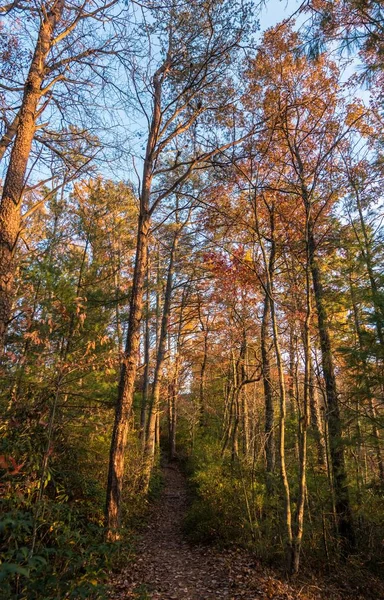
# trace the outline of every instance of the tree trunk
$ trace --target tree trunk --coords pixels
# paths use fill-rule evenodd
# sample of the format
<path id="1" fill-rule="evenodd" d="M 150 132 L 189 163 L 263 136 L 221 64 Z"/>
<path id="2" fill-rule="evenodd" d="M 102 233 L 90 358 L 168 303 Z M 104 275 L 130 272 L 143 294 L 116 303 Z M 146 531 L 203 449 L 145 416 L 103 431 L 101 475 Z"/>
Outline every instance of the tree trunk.
<path id="1" fill-rule="evenodd" d="M 161 325 L 156 364 L 155 369 L 153 387 L 150 404 L 148 408 L 148 421 L 143 463 L 142 483 L 143 491 L 147 493 L 154 460 L 155 450 L 156 420 L 158 417 L 162 371 L 165 362 L 166 348 L 166 343 L 168 331 L 171 308 L 174 264 L 176 253 L 181 231 L 180 227 L 173 240 L 169 262 Z"/>
<path id="2" fill-rule="evenodd" d="M 205 393 L 206 377 L 206 373 L 208 350 L 208 339 L 209 331 L 206 325 L 203 330 L 204 336 L 204 348 L 203 359 L 201 365 L 200 371 L 199 394 L 199 422 L 200 426 L 204 426 L 205 410 Z"/>
<path id="3" fill-rule="evenodd" d="M 362 388 L 363 386 L 364 400 L 368 399 L 369 412 L 372 423 L 372 434 L 374 442 L 377 460 L 380 481 L 384 484 L 384 463 L 381 446 L 380 433 L 376 423 L 376 411 L 374 403 L 374 398 L 371 389 L 371 384 L 368 373 L 368 367 L 367 360 L 364 354 L 364 344 L 359 315 L 359 312 L 352 280 L 350 275 L 349 277 L 350 291 L 353 309 L 355 326 L 360 352 L 362 353 L 361 366 Z"/>
<path id="4" fill-rule="evenodd" d="M 35 131 L 38 112 L 38 104 L 41 97 L 47 58 L 51 49 L 54 30 L 61 17 L 64 6 L 64 0 L 56 0 L 52 5 L 51 10 L 44 15 L 40 27 L 33 57 L 24 88 L 24 93 L 20 110 L 16 133 L 4 184 L 0 208 L 0 353 L 4 347 L 6 331 L 12 315 L 12 307 L 14 280 L 16 267 L 14 257 L 20 229 L 21 213 L 21 202 L 25 181 L 25 176 Z"/>
<path id="5" fill-rule="evenodd" d="M 131 296 L 128 329 L 124 356 L 121 367 L 115 418 L 111 444 L 107 488 L 106 511 L 106 520 L 107 536 L 110 541 L 118 539 L 118 531 L 120 523 L 121 496 L 124 472 L 125 451 L 135 384 L 140 336 L 140 326 L 142 314 L 143 290 L 146 268 L 149 230 L 150 222 L 148 213 L 140 214 L 137 242 L 136 258 Z"/>
<path id="6" fill-rule="evenodd" d="M 144 284 L 147 267 L 148 251 L 151 216 L 150 202 L 156 146 L 158 139 L 162 115 L 161 106 L 162 77 L 167 61 L 158 69 L 153 78 L 153 112 L 147 144 L 143 170 L 138 227 L 134 273 L 132 286 L 128 327 L 124 358 L 121 367 L 117 401 L 114 424 L 111 442 L 106 499 L 106 531 L 107 539 L 111 541 L 117 540 L 119 536 L 121 501 L 124 471 L 125 453 L 129 424 L 129 419 L 133 401 L 140 337 L 140 326 L 142 317 Z"/>
<path id="7" fill-rule="evenodd" d="M 145 439 L 146 421 L 147 409 L 149 394 L 149 371 L 150 349 L 150 309 L 149 272 L 149 261 L 148 261 L 146 280 L 146 300 L 145 313 L 144 336 L 144 365 L 143 382 L 140 417 L 140 436 L 144 448 Z"/>
<path id="8" fill-rule="evenodd" d="M 177 401 L 178 393 L 179 377 L 180 359 L 179 352 L 177 352 L 172 380 L 172 382 L 170 386 L 168 403 L 169 401 L 169 414 L 168 418 L 169 432 L 169 457 L 170 461 L 175 460 L 176 456 L 176 434 L 177 412 Z"/>
<path id="9" fill-rule="evenodd" d="M 316 246 L 313 231 L 313 226 L 311 222 L 309 236 L 310 263 L 317 314 L 322 360 L 322 367 L 326 390 L 328 430 L 330 451 L 330 458 L 332 466 L 338 531 L 342 539 L 345 552 L 355 546 L 355 539 L 349 497 L 344 452 L 338 395 L 332 355 L 328 323 L 324 302 L 324 295 L 321 271 L 315 256 Z"/>
<path id="10" fill-rule="evenodd" d="M 326 467 L 326 447 L 319 404 L 318 391 L 317 392 L 315 377 L 313 361 L 312 357 L 310 355 L 310 375 L 309 392 L 311 425 L 314 435 L 317 447 L 318 465 L 321 467 Z"/>
<path id="11" fill-rule="evenodd" d="M 371 293 L 374 310 L 374 318 L 378 337 L 382 350 L 384 347 L 384 335 L 383 331 L 384 323 L 384 316 L 382 303 L 379 298 L 380 293 L 378 287 L 374 270 L 371 245 L 365 221 L 358 188 L 352 183 L 355 192 L 356 204 L 358 211 L 360 223 L 363 235 L 363 244 L 361 244 L 362 253 L 366 266 L 371 289 Z"/>
<path id="12" fill-rule="evenodd" d="M 273 269 L 276 251 L 275 232 L 274 207 L 269 207 L 270 227 L 270 255 L 268 260 L 263 238 L 260 232 L 256 210 L 256 228 L 266 273 L 266 294 L 269 299 L 269 303 L 271 318 L 273 342 L 277 365 L 280 407 L 279 422 L 279 447 L 280 479 L 283 490 L 284 497 L 286 540 L 286 551 L 287 561 L 290 565 L 292 553 L 292 517 L 290 491 L 289 481 L 286 468 L 285 451 L 286 398 L 286 394 L 282 354 L 281 352 L 277 320 L 273 284 Z"/>
<path id="13" fill-rule="evenodd" d="M 274 423 L 275 417 L 273 391 L 271 379 L 271 372 L 269 350 L 269 337 L 268 333 L 270 318 L 270 300 L 268 294 L 265 295 L 261 331 L 261 345 L 262 367 L 262 372 L 264 392 L 265 410 L 265 445 L 267 478 L 274 473 L 276 460 Z"/>
<path id="14" fill-rule="evenodd" d="M 306 258 L 305 271 L 306 313 L 304 325 L 304 390 L 303 413 L 299 423 L 299 437 L 300 441 L 299 450 L 299 488 L 297 506 L 295 516 L 295 533 L 292 546 L 292 559 L 290 567 L 293 574 L 297 574 L 299 570 L 300 555 L 304 530 L 304 514 L 306 490 L 307 448 L 307 432 L 309 423 L 310 405 L 311 370 L 312 370 L 310 329 L 312 314 L 310 270 L 310 255 L 308 235 L 310 210 L 310 206 L 307 206 L 306 215 L 305 240 Z"/>

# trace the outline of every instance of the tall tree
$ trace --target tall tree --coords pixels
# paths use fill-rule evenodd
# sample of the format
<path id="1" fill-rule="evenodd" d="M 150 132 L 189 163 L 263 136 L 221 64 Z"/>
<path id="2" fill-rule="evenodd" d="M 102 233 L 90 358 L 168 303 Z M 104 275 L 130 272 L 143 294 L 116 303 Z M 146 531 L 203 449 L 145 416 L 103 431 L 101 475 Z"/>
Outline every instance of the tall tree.
<path id="1" fill-rule="evenodd" d="M 151 15 L 154 25 L 143 24 L 142 31 L 158 38 L 162 56 L 155 58 L 156 65 L 151 64 L 145 68 L 146 73 L 153 71 L 150 77 L 144 74 L 145 88 L 149 93 L 151 104 L 148 112 L 143 101 L 137 65 L 133 65 L 134 84 L 140 106 L 143 110 L 148 124 L 148 133 L 141 184 L 136 256 L 126 343 L 120 378 L 116 414 L 112 438 L 107 490 L 106 517 L 108 537 L 113 540 L 118 534 L 125 449 L 136 376 L 143 298 L 143 291 L 152 215 L 165 199 L 182 188 L 194 171 L 208 166 L 210 161 L 223 150 L 232 146 L 235 140 L 226 141 L 220 133 L 220 121 L 231 106 L 234 111 L 237 95 L 229 79 L 231 61 L 235 61 L 238 50 L 248 28 L 248 13 L 244 7 L 212 0 L 208 2 L 166 4 Z"/>
<path id="2" fill-rule="evenodd" d="M 12 101 L 21 93 L 20 106 L 11 121 L 5 127 L 3 149 L 11 148 L 8 160 L 0 207 L 0 350 L 4 345 L 6 330 L 12 316 L 13 286 L 16 266 L 15 261 L 15 251 L 20 232 L 22 197 L 26 182 L 26 177 L 33 141 L 38 138 L 42 144 L 64 157 L 66 152 L 61 152 L 55 136 L 51 131 L 49 137 L 39 133 L 48 106 L 57 104 L 59 111 L 65 111 L 64 91 L 75 86 L 79 68 L 87 69 L 86 60 L 93 56 L 107 54 L 110 49 L 110 38 L 99 40 L 95 28 L 92 37 L 86 29 L 89 21 L 101 18 L 108 19 L 108 10 L 115 4 L 115 0 L 95 2 L 78 2 L 68 5 L 62 0 L 41 1 L 32 7 L 27 4 L 15 2 L 3 7 L 2 12 L 12 18 L 20 12 L 30 28 L 37 27 L 32 57 L 25 74 L 25 79 L 21 86 L 14 83 L 14 74 L 10 73 L 1 87 L 10 93 Z M 76 33 L 82 37 L 81 46 Z M 67 136 L 71 135 L 71 128 L 67 129 Z M 23 51 L 30 52 L 31 48 L 26 47 Z M 72 77 L 68 74 L 72 71 Z"/>

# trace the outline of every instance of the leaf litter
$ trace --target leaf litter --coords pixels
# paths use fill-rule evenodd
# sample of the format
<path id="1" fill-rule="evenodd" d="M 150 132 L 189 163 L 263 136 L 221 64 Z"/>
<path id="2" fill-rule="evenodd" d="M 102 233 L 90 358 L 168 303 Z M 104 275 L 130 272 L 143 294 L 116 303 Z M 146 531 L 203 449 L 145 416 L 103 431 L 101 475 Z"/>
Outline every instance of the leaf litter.
<path id="1" fill-rule="evenodd" d="M 360 591 L 359 586 L 354 589 L 347 580 L 344 584 L 329 578 L 302 577 L 290 582 L 280 573 L 263 565 L 249 551 L 240 548 L 222 549 L 212 546 L 202 546 L 189 543 L 183 534 L 183 523 L 187 509 L 187 495 L 185 479 L 176 464 L 168 464 L 163 468 L 164 486 L 161 496 L 153 505 L 146 525 L 137 544 L 135 560 L 113 578 L 109 596 L 111 600 L 293 600 L 367 600 L 371 598 L 379 599 L 384 597 L 378 589 L 372 596 L 367 587 Z"/>

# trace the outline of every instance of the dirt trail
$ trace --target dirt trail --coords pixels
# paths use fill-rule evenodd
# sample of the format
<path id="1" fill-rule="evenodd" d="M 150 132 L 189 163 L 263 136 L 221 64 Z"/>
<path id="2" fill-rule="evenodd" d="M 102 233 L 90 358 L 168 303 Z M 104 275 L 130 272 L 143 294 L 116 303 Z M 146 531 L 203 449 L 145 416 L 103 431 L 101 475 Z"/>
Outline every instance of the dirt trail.
<path id="1" fill-rule="evenodd" d="M 186 509 L 186 488 L 185 481 L 177 466 L 169 465 L 163 468 L 164 480 L 164 488 L 160 499 L 156 504 L 152 513 L 149 524 L 137 547 L 137 559 L 133 568 L 122 574 L 125 579 L 123 586 L 126 592 L 125 598 L 139 598 L 141 590 L 144 598 L 144 589 L 152 600 L 210 600 L 216 598 L 231 598 L 227 564 L 218 563 L 208 548 L 189 545 L 182 535 L 182 524 Z"/>
<path id="2" fill-rule="evenodd" d="M 183 536 L 182 526 L 186 511 L 186 482 L 177 465 L 164 466 L 164 488 L 160 498 L 153 506 L 147 525 L 136 548 L 137 552 L 135 563 L 131 564 L 115 578 L 110 596 L 112 600 L 261 600 L 300 600 L 360 598 L 365 596 L 338 594 L 342 590 L 332 589 L 326 585 L 320 587 L 318 582 L 313 586 L 313 581 L 291 586 L 272 571 L 262 566 L 249 554 L 244 551 L 231 550 L 221 551 L 213 547 L 190 545 Z"/>

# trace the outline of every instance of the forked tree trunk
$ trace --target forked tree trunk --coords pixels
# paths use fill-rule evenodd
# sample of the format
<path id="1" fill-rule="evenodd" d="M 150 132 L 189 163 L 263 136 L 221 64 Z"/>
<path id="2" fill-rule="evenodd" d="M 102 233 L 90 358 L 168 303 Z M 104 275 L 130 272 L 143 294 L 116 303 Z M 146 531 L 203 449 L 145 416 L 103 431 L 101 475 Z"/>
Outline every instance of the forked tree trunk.
<path id="1" fill-rule="evenodd" d="M 0 353 L 4 347 L 6 331 L 12 315 L 12 305 L 14 289 L 14 280 L 16 267 L 14 257 L 20 229 L 21 215 L 21 201 L 25 183 L 25 177 L 32 144 L 35 133 L 39 101 L 42 95 L 42 86 L 46 72 L 46 62 L 53 43 L 53 34 L 56 26 L 61 17 L 64 6 L 64 0 L 57 0 L 52 5 L 51 10 L 44 15 L 40 27 L 33 57 L 24 88 L 24 93 L 19 113 L 16 134 L 13 130 L 14 140 L 4 184 L 0 208 Z"/>

